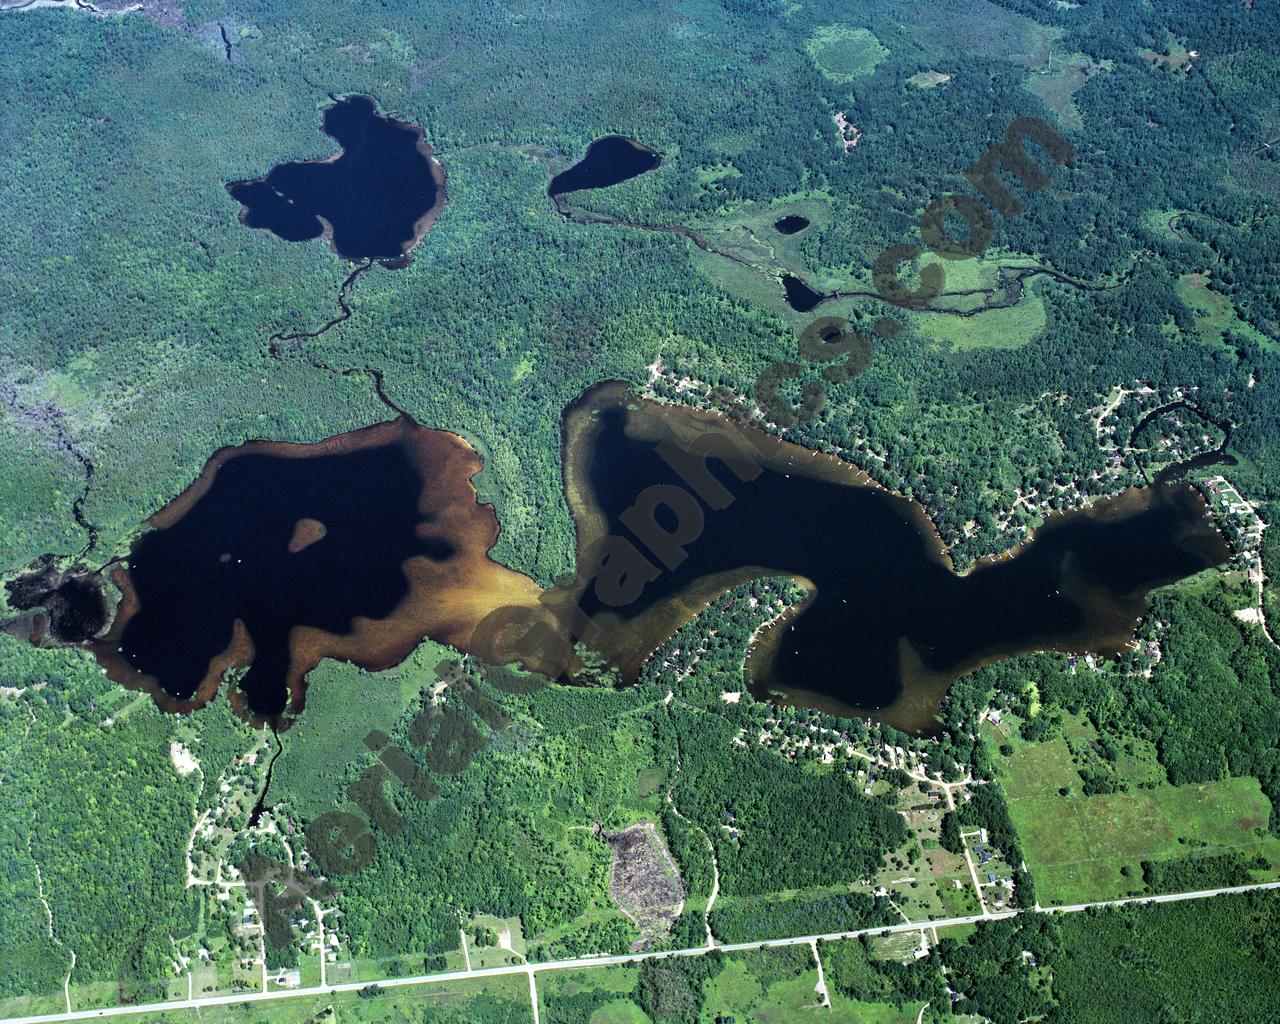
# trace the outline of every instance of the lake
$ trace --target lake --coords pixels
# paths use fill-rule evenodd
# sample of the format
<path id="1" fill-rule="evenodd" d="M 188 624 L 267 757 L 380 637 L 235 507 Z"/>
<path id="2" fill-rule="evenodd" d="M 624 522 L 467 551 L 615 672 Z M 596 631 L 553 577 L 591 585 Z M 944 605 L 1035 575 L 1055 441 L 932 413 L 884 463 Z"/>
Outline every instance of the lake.
<path id="1" fill-rule="evenodd" d="M 786 300 L 790 307 L 798 312 L 809 312 L 822 302 L 827 296 L 814 290 L 798 277 L 790 274 L 784 274 L 782 280 Z"/>
<path id="2" fill-rule="evenodd" d="M 350 95 L 323 110 L 322 129 L 341 146 L 341 151 L 327 159 L 279 164 L 262 178 L 229 183 L 226 190 L 242 205 L 240 220 L 248 227 L 267 229 L 288 242 L 327 238 L 339 255 L 351 261 L 401 259 L 426 233 L 445 201 L 444 174 L 419 128 L 380 114 L 372 98 Z"/>
<path id="3" fill-rule="evenodd" d="M 808 227 L 810 222 L 807 218 L 796 215 L 787 215 L 774 222 L 775 229 L 780 233 L 786 235 L 792 235 L 797 233 Z"/>
<path id="4" fill-rule="evenodd" d="M 610 135 L 594 141 L 590 144 L 582 160 L 552 178 L 548 191 L 549 195 L 556 196 L 582 190 L 603 188 L 618 184 L 654 169 L 660 165 L 661 157 L 656 151 L 624 136 Z"/>
<path id="5" fill-rule="evenodd" d="M 454 645 L 464 644 L 476 622 L 494 607 L 535 600 L 537 587 L 487 558 L 498 531 L 492 506 L 478 504 L 470 479 L 481 467 L 480 458 L 455 434 L 427 429 L 403 418 L 309 445 L 254 441 L 215 453 L 195 483 L 154 516 L 113 578 L 123 597 L 109 634 L 92 648 L 113 679 L 149 691 L 166 709 L 186 711 L 211 699 L 227 672 L 238 681 L 232 703 L 256 721 L 296 715 L 304 704 L 304 675 L 324 657 L 344 658 L 372 671 L 397 664 L 427 635 Z"/>
<path id="6" fill-rule="evenodd" d="M 211 698 L 225 677 L 236 680 L 232 703 L 251 718 L 286 724 L 304 707 L 306 673 L 324 657 L 343 658 L 373 671 L 397 664 L 425 637 L 473 650 L 475 626 L 492 611 L 514 605 L 564 611 L 574 605 L 598 620 L 603 638 L 595 646 L 632 682 L 649 655 L 718 596 L 753 577 L 789 575 L 811 592 L 804 603 L 758 637 L 745 669 L 755 694 L 851 714 L 868 714 L 908 731 L 930 731 L 938 702 L 954 679 L 983 663 L 1041 649 L 1119 654 L 1130 640 L 1150 590 L 1228 560 L 1229 552 L 1198 492 L 1184 484 L 1135 488 L 1050 520 L 1017 548 L 959 575 L 921 505 L 881 487 L 855 466 L 713 414 L 636 398 L 627 383 L 608 382 L 591 389 L 566 410 L 562 423 L 565 494 L 577 528 L 577 573 L 543 595 L 533 581 L 489 559 L 499 527 L 492 506 L 478 504 L 471 480 L 481 460 L 461 438 L 401 418 L 311 445 L 258 441 L 216 452 L 194 484 L 153 517 L 113 579 L 123 596 L 109 633 L 91 646 L 112 678 L 147 691 L 169 710 L 190 710 Z M 596 543 L 613 534 L 648 549 L 622 516 L 651 485 L 696 486 L 703 523 L 670 570 L 647 572 L 635 599 L 619 606 L 601 601 L 593 577 L 600 560 Z M 724 450 L 687 483 L 658 452 L 660 444 L 688 447 L 710 441 Z M 659 530 L 674 533 L 682 520 L 668 507 L 653 515 Z M 60 586 L 62 576 L 49 576 L 32 590 Z"/>
<path id="7" fill-rule="evenodd" d="M 801 579 L 814 593 L 806 604 L 763 638 L 748 669 L 756 694 L 778 691 L 803 704 L 822 704 L 846 712 L 868 713 L 906 730 L 929 730 L 938 701 L 953 680 L 984 662 L 1038 650 L 1119 653 L 1131 637 L 1150 590 L 1227 560 L 1229 553 L 1198 492 L 1186 485 L 1135 489 L 1096 502 L 1089 510 L 1054 517 L 1012 556 L 986 561 L 964 576 L 954 572 L 944 546 L 919 503 L 884 490 L 853 466 L 709 414 L 637 399 L 625 384 L 611 383 L 590 390 L 565 416 L 567 495 L 578 526 L 580 565 L 594 542 L 609 533 L 637 540 L 619 517 L 650 484 L 683 484 L 655 449 L 661 441 L 715 437 L 749 451 L 763 472 L 744 483 L 717 460 L 710 466 L 734 500 L 719 512 L 702 502 L 706 524 L 677 569 L 658 574 L 633 604 L 614 609 L 602 603 L 581 577 L 564 590 L 589 614 L 603 616 L 606 655 L 633 679 L 647 655 L 718 594 L 754 576 L 785 575 Z M 677 519 L 670 513 L 663 528 L 674 529 Z"/>

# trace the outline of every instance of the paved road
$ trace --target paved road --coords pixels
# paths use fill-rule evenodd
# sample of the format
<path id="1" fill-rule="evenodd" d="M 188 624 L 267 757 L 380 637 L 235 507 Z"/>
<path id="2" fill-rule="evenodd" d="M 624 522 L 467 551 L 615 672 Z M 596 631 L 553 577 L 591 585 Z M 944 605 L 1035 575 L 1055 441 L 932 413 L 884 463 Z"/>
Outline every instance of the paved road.
<path id="1" fill-rule="evenodd" d="M 1072 913 L 1100 907 L 1177 902 L 1209 898 L 1224 894 L 1280 888 L 1280 880 L 1242 886 L 1047 907 L 1037 907 L 1032 911 L 1007 911 L 901 924 L 843 932 L 789 937 L 764 941 L 721 944 L 714 947 L 724 952 L 748 951 L 768 947 L 808 945 L 817 941 L 829 941 L 918 931 L 1009 918 L 1021 913 Z M 369 986 L 372 982 L 347 982 L 336 984 L 286 990 L 210 996 L 147 1004 L 0 1019 L 0 1024 L 50 1024 L 223 1005 L 318 996 L 335 993 L 358 991 Z M 678 956 L 700 956 L 710 952 L 706 946 L 681 950 L 579 958 L 535 964 L 520 964 L 397 978 L 375 982 L 383 989 L 507 975 L 529 975 L 532 989 L 534 973 L 633 963 L 648 959 Z"/>

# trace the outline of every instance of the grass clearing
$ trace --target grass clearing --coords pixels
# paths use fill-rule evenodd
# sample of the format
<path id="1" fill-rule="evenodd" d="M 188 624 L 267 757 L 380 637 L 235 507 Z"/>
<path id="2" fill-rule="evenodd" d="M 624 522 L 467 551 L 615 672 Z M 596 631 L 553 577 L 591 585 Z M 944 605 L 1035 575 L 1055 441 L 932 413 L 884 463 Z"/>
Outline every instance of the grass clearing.
<path id="1" fill-rule="evenodd" d="M 526 959 L 527 945 L 522 932 L 522 922 L 518 916 L 502 918 L 487 914 L 474 915 L 464 927 L 467 934 L 468 954 L 472 968 L 491 967 L 522 962 Z M 474 932 L 477 928 L 487 933 L 484 945 L 475 942 Z"/>
<path id="2" fill-rule="evenodd" d="M 1270 861 L 1273 871 L 1280 866 L 1280 839 L 1265 833 L 1271 807 L 1256 778 L 1242 777 L 1174 787 L 1164 783 L 1122 792 L 1086 796 L 1081 793 L 1082 780 L 1067 737 L 1087 742 L 1096 736 L 1088 722 L 1067 720 L 1063 735 L 1035 744 L 1018 739 L 1015 728 L 1006 735 L 989 725 L 983 729 L 992 745 L 1006 744 L 1014 749 L 1010 756 L 997 756 L 1000 778 L 1008 797 L 1010 811 L 1042 904 L 1077 902 L 1121 897 L 1143 890 L 1141 861 L 1179 859 L 1194 855 L 1237 850 L 1247 858 L 1261 852 Z M 1123 781 L 1148 784 L 1163 776 L 1149 746 L 1138 746 L 1117 763 L 1117 776 Z"/>
<path id="3" fill-rule="evenodd" d="M 1039 269 L 1043 266 L 1042 262 L 1032 255 L 993 248 L 976 257 L 960 260 L 944 260 L 928 250 L 919 260 L 920 269 L 933 265 L 940 265 L 945 273 L 945 283 L 942 296 L 934 301 L 934 305 L 964 308 L 956 293 L 996 287 L 1000 268 L 1018 269 L 1023 268 Z M 982 297 L 978 296 L 976 305 L 980 305 Z"/>
<path id="4" fill-rule="evenodd" d="M 626 999 L 619 999 L 608 1002 L 595 1011 L 590 1018 L 590 1024 L 647 1024 L 651 1020 L 633 1001 Z M 548 1024 L 553 1023 L 548 1019 Z"/>
<path id="5" fill-rule="evenodd" d="M 871 937 L 871 951 L 874 958 L 880 960 L 906 962 L 914 959 L 915 953 L 921 946 L 921 932 L 904 932 L 888 935 Z"/>
<path id="6" fill-rule="evenodd" d="M 1227 344 L 1226 336 L 1228 332 L 1242 335 L 1273 351 L 1280 350 L 1280 346 L 1250 324 L 1240 318 L 1229 297 L 1213 289 L 1211 274 L 1206 272 L 1181 275 L 1175 286 L 1175 291 L 1180 301 L 1192 311 L 1201 340 L 1211 344 Z"/>
<path id="7" fill-rule="evenodd" d="M 1163 53 L 1148 49 L 1139 49 L 1139 54 L 1155 66 L 1165 70 L 1177 73 L 1185 76 L 1190 69 L 1195 52 L 1188 49 L 1186 41 L 1168 33 L 1165 49 Z"/>
<path id="8" fill-rule="evenodd" d="M 845 83 L 873 73 L 879 63 L 888 57 L 890 52 L 869 29 L 837 24 L 817 28 L 806 42 L 806 49 L 815 64 L 825 77 L 835 82 Z"/>
<path id="9" fill-rule="evenodd" d="M 1049 59 L 1047 66 L 1033 69 L 1028 75 L 1024 83 L 1025 88 L 1040 99 L 1058 118 L 1063 127 L 1070 130 L 1084 129 L 1084 122 L 1074 102 L 1074 94 L 1086 85 L 1092 75 L 1105 70 L 1110 70 L 1111 61 L 1097 63 L 1085 54 L 1077 53 L 1065 58 Z"/>
<path id="10" fill-rule="evenodd" d="M 917 88 L 924 89 L 933 88 L 951 81 L 952 75 L 935 71 L 925 71 L 912 75 L 907 79 L 908 83 Z"/>
<path id="11" fill-rule="evenodd" d="M 918 333 L 959 351 L 982 348 L 1017 349 L 1029 344 L 1047 325 L 1047 311 L 1043 300 L 1035 291 L 1034 287 L 1025 287 L 1021 301 L 1012 307 L 989 310 L 969 316 L 958 316 L 941 313 L 911 313 L 913 325 Z"/>
<path id="12" fill-rule="evenodd" d="M 813 1015 L 815 1020 L 825 1020 L 837 1024 L 915 1024 L 921 1009 L 921 1004 L 914 1003 L 899 1007 L 884 1003 L 870 1003 L 849 999 L 837 994 L 832 997 L 830 1011 L 819 1015 L 816 1011 Z"/>

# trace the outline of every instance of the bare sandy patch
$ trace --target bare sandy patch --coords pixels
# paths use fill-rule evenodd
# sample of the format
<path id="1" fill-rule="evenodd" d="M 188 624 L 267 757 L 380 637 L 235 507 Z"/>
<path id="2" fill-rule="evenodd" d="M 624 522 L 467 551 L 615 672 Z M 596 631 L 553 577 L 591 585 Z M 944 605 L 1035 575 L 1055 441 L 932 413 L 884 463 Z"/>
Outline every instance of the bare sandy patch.
<path id="1" fill-rule="evenodd" d="M 179 775 L 186 776 L 199 769 L 199 762 L 187 749 L 183 743 L 174 741 L 170 745 L 170 758 Z"/>
<path id="2" fill-rule="evenodd" d="M 312 518 L 305 517 L 296 521 L 287 549 L 292 554 L 296 554 L 323 539 L 327 534 L 327 527 L 321 522 Z"/>

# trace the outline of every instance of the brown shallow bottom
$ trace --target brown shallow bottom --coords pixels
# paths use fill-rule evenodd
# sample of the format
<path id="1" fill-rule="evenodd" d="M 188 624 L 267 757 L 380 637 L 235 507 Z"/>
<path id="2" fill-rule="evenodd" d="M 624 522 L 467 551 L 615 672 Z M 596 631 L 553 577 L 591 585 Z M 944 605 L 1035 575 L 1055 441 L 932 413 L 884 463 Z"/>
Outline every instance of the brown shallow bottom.
<path id="1" fill-rule="evenodd" d="M 758 695 L 847 713 L 868 714 L 908 730 L 931 729 L 938 701 L 957 676 L 992 661 L 1036 650 L 1122 651 L 1145 608 L 1149 589 L 1225 559 L 1227 552 L 1198 494 L 1190 489 L 1143 488 L 1101 501 L 1087 511 L 1052 517 L 1033 540 L 959 578 L 935 529 L 918 503 L 880 488 L 860 469 L 710 414 L 636 399 L 625 384 L 610 382 L 592 389 L 567 410 L 563 422 L 564 486 L 578 532 L 578 573 L 544 594 L 533 581 L 488 557 L 499 530 L 493 507 L 479 504 L 472 481 L 482 462 L 462 437 L 422 427 L 405 417 L 308 445 L 258 441 L 216 452 L 194 483 L 149 521 L 155 531 L 181 524 L 209 491 L 220 468 L 249 454 L 298 460 L 396 445 L 407 455 L 419 480 L 417 536 L 449 549 L 448 557 L 418 555 L 377 567 L 384 577 L 402 573 L 408 589 L 389 615 L 354 617 L 348 632 L 298 625 L 289 631 L 286 722 L 305 706 L 305 674 L 327 656 L 375 671 L 401 662 L 425 636 L 480 655 L 491 649 L 476 628 L 494 610 L 515 607 L 538 609 L 533 619 L 568 618 L 575 607 L 592 616 L 603 632 L 595 646 L 632 681 L 652 651 L 727 590 L 749 578 L 784 574 L 803 581 L 811 599 L 757 636 L 744 670 Z M 676 572 L 661 574 L 629 608 L 592 603 L 591 545 L 619 530 L 618 513 L 657 478 L 652 446 L 669 437 L 684 446 L 719 435 L 748 446 L 763 475 L 750 485 L 738 484 L 728 510 L 707 513 L 706 530 L 688 544 L 689 561 Z M 129 573 L 118 568 L 113 578 L 123 595 L 111 631 L 92 648 L 112 679 L 149 692 L 163 708 L 184 712 L 211 700 L 223 679 L 244 671 L 262 651 L 238 617 L 225 648 L 211 656 L 192 695 L 178 698 L 129 663 L 120 650 L 121 637 L 140 607 Z M 1169 534 L 1160 565 L 1138 566 L 1118 584 L 1103 586 L 1099 574 L 1073 569 L 1080 556 L 1068 539 L 1074 524 L 1133 524 L 1163 508 Z M 870 600 L 881 600 L 890 613 L 870 625 L 839 622 L 807 641 L 817 667 L 853 665 L 848 683 L 805 688 L 808 675 L 779 669 L 779 641 L 814 622 L 816 602 L 826 596 L 828 614 L 841 594 L 879 614 Z M 331 541 L 333 521 L 300 513 L 289 519 L 279 546 L 302 558 Z M 931 634 L 917 624 L 965 622 L 994 600 L 998 615 L 972 619 L 990 640 L 942 634 L 931 657 L 904 637 Z M 998 604 L 1006 580 L 1038 600 L 1053 586 L 1046 613 Z M 809 525 L 815 507 L 836 524 L 870 523 L 871 534 L 824 533 Z M 1057 544 L 1065 560 L 1053 559 L 1043 580 L 1036 567 Z M 1080 619 L 1061 618 L 1063 602 L 1088 612 Z M 239 712 L 253 718 L 237 687 L 231 698 Z M 1001 628 L 1006 610 L 1018 620 L 1016 631 Z M 1093 560 L 1105 568 L 1112 560 L 1108 548 Z"/>
<path id="2" fill-rule="evenodd" d="M 875 718 L 917 733 L 935 728 L 938 702 L 957 678 L 985 664 L 1039 650 L 1122 654 L 1145 611 L 1150 590 L 1226 560 L 1230 554 L 1201 496 L 1187 485 L 1133 488 L 1094 503 L 1089 509 L 1054 515 L 1025 542 L 959 576 L 933 523 L 918 502 L 888 491 L 851 463 L 803 448 L 715 414 L 638 399 L 627 385 L 612 381 L 592 389 L 567 410 L 563 423 L 565 490 L 578 532 L 578 575 L 542 598 L 551 607 L 579 605 L 591 615 L 604 632 L 600 648 L 628 679 L 635 679 L 651 652 L 730 588 L 753 578 L 777 575 L 801 579 L 811 598 L 758 636 L 743 671 L 757 696 Z M 652 482 L 684 484 L 651 458 L 652 446 L 670 438 L 683 447 L 715 437 L 726 438 L 753 457 L 763 475 L 749 484 L 722 473 L 734 499 L 725 511 L 706 510 L 705 528 L 686 547 L 688 558 L 676 571 L 662 573 L 626 608 L 593 602 L 588 551 L 610 532 L 632 537 L 618 516 Z M 1131 543 L 1146 526 L 1159 537 L 1146 558 L 1132 556 Z M 926 637 L 934 650 L 918 649 L 906 636 Z M 809 660 L 787 666 L 796 646 Z M 804 685 L 825 672 L 824 686 Z"/>
<path id="3" fill-rule="evenodd" d="M 288 632 L 287 709 L 275 724 L 286 725 L 305 707 L 306 674 L 325 657 L 346 660 L 373 672 L 397 665 L 427 636 L 466 651 L 475 625 L 496 607 L 535 605 L 540 590 L 530 579 L 493 561 L 488 554 L 500 531 L 492 505 L 479 503 L 471 479 L 482 467 L 480 458 L 461 437 L 446 431 L 427 429 L 403 417 L 310 444 L 256 441 L 220 450 L 210 459 L 195 482 L 147 522 L 153 530 L 166 530 L 180 523 L 209 492 L 221 467 L 250 454 L 298 460 L 354 452 L 396 445 L 408 456 L 421 482 L 416 510 L 422 516 L 415 531 L 420 539 L 452 550 L 446 558 L 413 555 L 399 564 L 408 590 L 389 615 L 377 618 L 354 614 L 351 631 L 338 634 L 301 623 Z M 254 639 L 237 616 L 229 645 L 210 658 L 197 688 L 188 698 L 166 692 L 159 679 L 138 670 L 121 652 L 121 640 L 132 619 L 144 611 L 128 571 L 118 567 L 111 578 L 122 595 L 109 633 L 89 646 L 111 679 L 150 694 L 166 711 L 187 712 L 208 703 L 224 679 L 250 667 L 255 657 Z M 293 556 L 318 544 L 326 532 L 318 521 L 295 523 L 289 547 Z M 250 712 L 238 688 L 230 694 L 236 711 L 252 720 L 263 721 Z"/>

